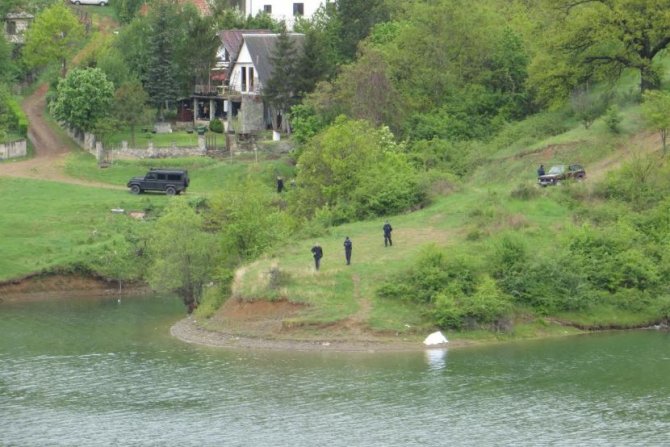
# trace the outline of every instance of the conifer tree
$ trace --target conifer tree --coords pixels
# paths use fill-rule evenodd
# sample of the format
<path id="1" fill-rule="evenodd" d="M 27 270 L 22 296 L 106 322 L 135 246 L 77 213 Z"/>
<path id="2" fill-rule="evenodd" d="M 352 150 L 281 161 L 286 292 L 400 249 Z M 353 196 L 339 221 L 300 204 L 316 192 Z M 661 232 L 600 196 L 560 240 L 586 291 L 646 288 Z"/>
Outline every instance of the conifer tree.
<path id="1" fill-rule="evenodd" d="M 175 48 L 170 6 L 167 2 L 160 2 L 155 5 L 154 15 L 151 21 L 151 30 L 149 34 L 146 72 L 143 81 L 145 89 L 149 95 L 151 103 L 156 107 L 160 121 L 164 120 L 164 109 L 177 99 L 178 90 L 177 69 L 174 56 Z"/>
<path id="2" fill-rule="evenodd" d="M 295 42 L 288 34 L 285 25 L 283 25 L 275 44 L 273 51 L 270 58 L 273 67 L 271 76 L 268 80 L 267 84 L 263 86 L 263 95 L 272 112 L 273 128 L 278 131 L 280 127 L 285 132 L 290 134 L 290 124 L 288 120 L 288 113 L 291 107 L 297 103 L 297 96 L 299 80 L 297 74 L 297 70 L 298 52 L 295 46 Z"/>

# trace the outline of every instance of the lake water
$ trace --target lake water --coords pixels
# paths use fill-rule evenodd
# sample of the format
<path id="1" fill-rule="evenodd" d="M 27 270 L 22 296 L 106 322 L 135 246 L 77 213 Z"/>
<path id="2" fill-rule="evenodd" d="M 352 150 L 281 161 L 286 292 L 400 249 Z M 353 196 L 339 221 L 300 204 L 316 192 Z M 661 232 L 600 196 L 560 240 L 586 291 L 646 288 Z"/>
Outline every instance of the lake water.
<path id="1" fill-rule="evenodd" d="M 0 446 L 377 446 L 512 445 L 670 445 L 670 334 L 657 331 L 624 332 L 515 343 L 484 347 L 412 353 L 319 353 L 224 350 L 183 344 L 169 336 L 169 326 L 182 316 L 183 308 L 176 298 L 149 297 L 133 299 L 86 299 L 0 304 Z"/>

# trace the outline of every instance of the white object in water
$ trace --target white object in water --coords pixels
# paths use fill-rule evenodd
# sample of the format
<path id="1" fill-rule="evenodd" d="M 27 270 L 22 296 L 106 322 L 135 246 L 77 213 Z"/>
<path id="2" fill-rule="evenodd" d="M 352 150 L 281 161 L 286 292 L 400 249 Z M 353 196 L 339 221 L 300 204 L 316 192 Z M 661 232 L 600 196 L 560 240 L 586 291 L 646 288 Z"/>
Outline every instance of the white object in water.
<path id="1" fill-rule="evenodd" d="M 431 345 L 435 345 L 444 343 L 448 343 L 448 341 L 446 337 L 440 332 L 442 331 L 438 331 L 433 333 L 432 333 L 427 337 L 426 338 L 423 343 L 426 345 L 430 346 Z"/>

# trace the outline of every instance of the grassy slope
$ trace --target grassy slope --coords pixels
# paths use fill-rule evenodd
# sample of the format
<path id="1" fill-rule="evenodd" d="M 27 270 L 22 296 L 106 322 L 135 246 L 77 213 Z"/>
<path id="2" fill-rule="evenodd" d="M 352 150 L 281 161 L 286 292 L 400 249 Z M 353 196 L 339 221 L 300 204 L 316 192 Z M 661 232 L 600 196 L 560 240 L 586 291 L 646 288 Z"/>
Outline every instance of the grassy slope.
<path id="1" fill-rule="evenodd" d="M 493 235 L 507 231 L 522 235 L 529 245 L 549 255 L 553 248 L 562 243 L 561 231 L 573 225 L 570 201 L 566 198 L 565 187 L 541 189 L 538 197 L 531 200 L 516 200 L 509 193 L 520 185 L 535 187 L 535 169 L 540 164 L 580 162 L 586 166 L 588 176 L 595 180 L 567 186 L 576 189 L 588 189 L 610 169 L 615 168 L 621 161 L 638 153 L 657 149 L 654 136 L 641 132 L 638 106 L 622 109 L 623 122 L 621 134 L 612 134 L 601 119 L 588 130 L 577 124 L 566 133 L 537 142 L 528 147 L 504 147 L 475 172 L 459 191 L 440 198 L 427 209 L 390 219 L 394 229 L 394 248 L 383 247 L 382 220 L 354 223 L 332 229 L 329 235 L 320 239 L 325 255 L 320 273 L 314 272 L 309 250 L 314 240 L 295 241 L 243 269 L 234 291 L 237 296 L 250 300 L 286 298 L 292 301 L 310 304 L 297 316 L 291 317 L 291 325 L 321 327 L 337 321 L 363 319 L 373 330 L 405 334 L 424 333 L 431 328 L 414 307 L 403 303 L 378 298 L 374 292 L 384 280 L 407 268 L 411 260 L 424 245 L 433 244 L 447 248 L 447 252 L 477 257 Z M 541 320 L 516 327 L 513 336 L 533 335 L 539 332 L 563 331 Z M 275 266 L 288 274 L 290 279 L 279 292 L 269 289 L 266 272 Z M 622 324 L 642 324 L 646 316 L 615 315 L 605 309 L 600 316 Z M 342 243 L 346 234 L 352 238 L 354 245 L 352 266 L 345 266 Z M 599 317 L 563 315 L 573 321 L 589 324 Z M 491 337 L 483 334 L 469 334 L 468 337 Z"/>

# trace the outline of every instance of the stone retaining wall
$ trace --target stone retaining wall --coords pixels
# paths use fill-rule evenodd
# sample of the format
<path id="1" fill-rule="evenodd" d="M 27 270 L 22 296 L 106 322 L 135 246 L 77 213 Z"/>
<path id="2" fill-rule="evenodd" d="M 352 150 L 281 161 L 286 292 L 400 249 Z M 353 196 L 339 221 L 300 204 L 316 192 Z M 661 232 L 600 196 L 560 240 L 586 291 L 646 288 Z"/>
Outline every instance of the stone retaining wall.
<path id="1" fill-rule="evenodd" d="M 26 140 L 18 140 L 10 143 L 0 144 L 0 159 L 5 159 L 23 157 L 27 156 L 27 144 Z"/>
<path id="2" fill-rule="evenodd" d="M 178 147 L 176 146 L 155 148 L 153 142 L 149 142 L 147 148 L 130 148 L 127 141 L 123 141 L 121 147 L 115 148 L 103 148 L 100 142 L 96 141 L 96 137 L 91 133 L 85 133 L 69 128 L 67 132 L 71 138 L 77 142 L 79 146 L 86 150 L 96 157 L 97 162 L 105 161 L 109 158 L 114 159 L 135 159 L 158 158 L 169 158 L 195 156 L 201 156 L 206 155 L 206 145 L 204 136 L 198 136 L 198 147 Z"/>

